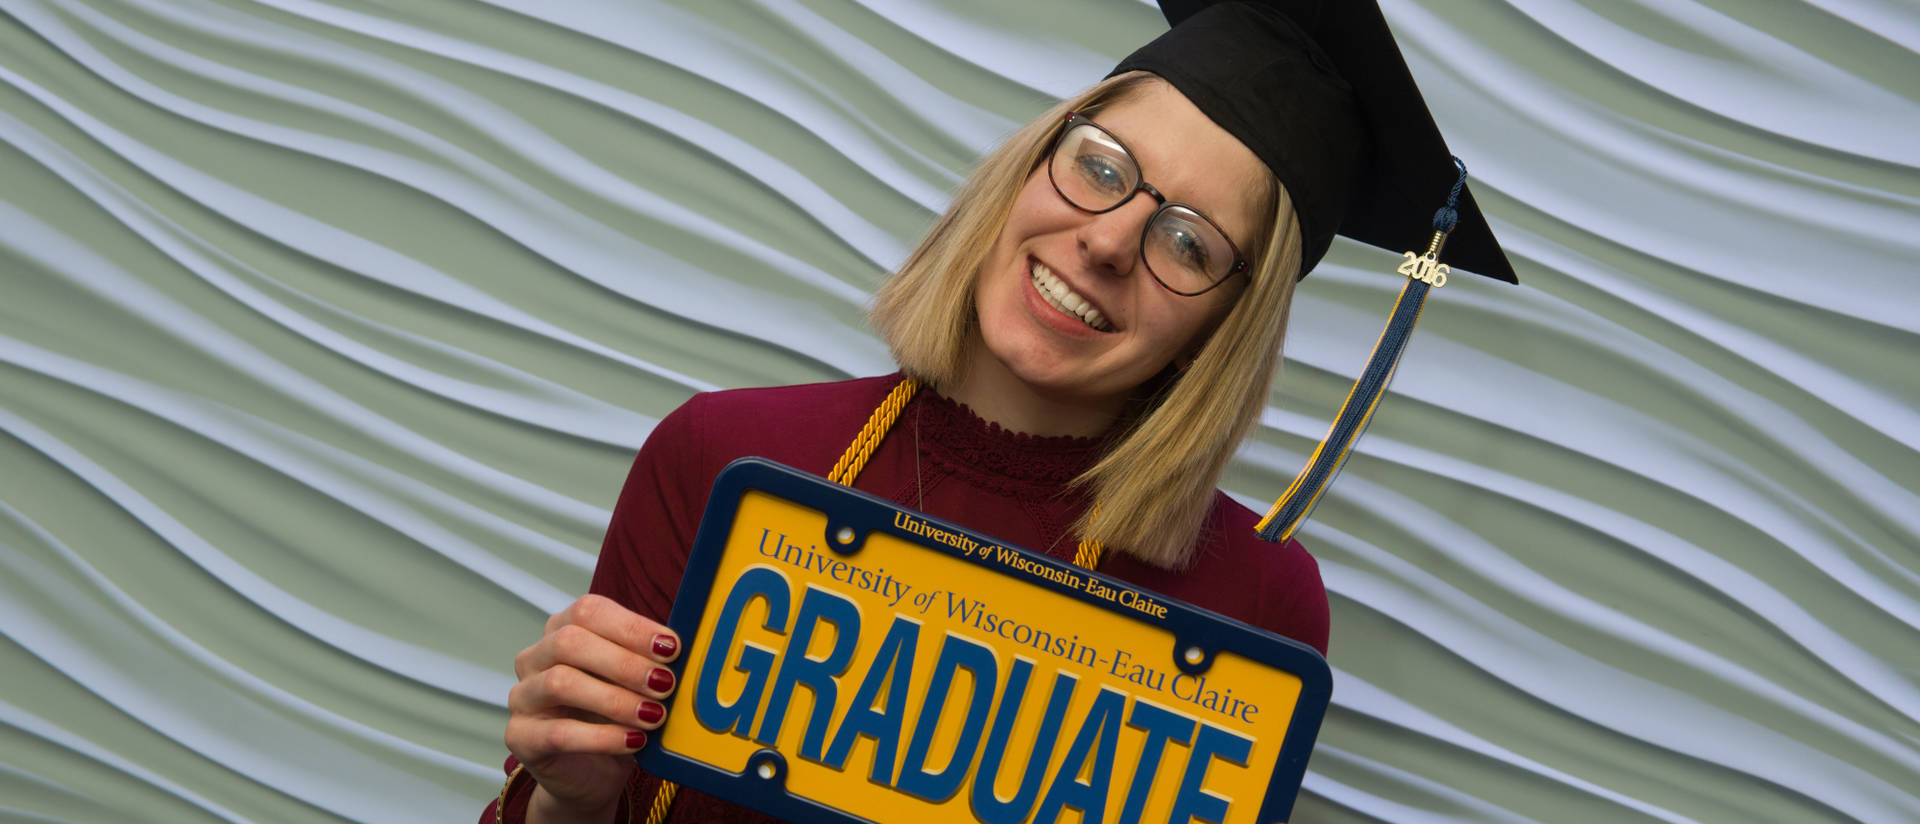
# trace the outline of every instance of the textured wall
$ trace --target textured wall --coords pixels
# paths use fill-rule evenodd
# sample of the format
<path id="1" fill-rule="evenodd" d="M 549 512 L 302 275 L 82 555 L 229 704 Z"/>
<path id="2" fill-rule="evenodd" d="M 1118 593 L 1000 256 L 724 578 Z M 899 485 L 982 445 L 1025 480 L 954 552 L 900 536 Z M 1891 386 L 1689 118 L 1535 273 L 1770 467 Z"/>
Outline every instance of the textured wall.
<path id="1" fill-rule="evenodd" d="M 1072 92 L 1163 26 L 1152 7 L 1130 0 L 762 0 L 754 2 L 351 0 L 0 0 L 0 821 L 462 821 L 496 790 L 510 658 L 585 581 L 625 465 L 656 419 L 696 390 L 878 373 L 890 366 L 860 319 L 863 299 L 924 228 L 972 159 L 1053 97 Z M 1298 821 L 1916 821 L 1920 810 L 1920 297 L 1920 9 L 1890 0 L 1811 0 L 1807 3 L 1387 0 L 1389 18 L 1527 286 L 1456 280 L 1437 295 L 1372 433 L 1305 533 L 1333 591 L 1336 692 Z M 1249 501 L 1272 498 L 1298 466 L 1364 359 L 1395 292 L 1394 255 L 1342 244 L 1302 291 L 1281 388 L 1227 483 Z"/>

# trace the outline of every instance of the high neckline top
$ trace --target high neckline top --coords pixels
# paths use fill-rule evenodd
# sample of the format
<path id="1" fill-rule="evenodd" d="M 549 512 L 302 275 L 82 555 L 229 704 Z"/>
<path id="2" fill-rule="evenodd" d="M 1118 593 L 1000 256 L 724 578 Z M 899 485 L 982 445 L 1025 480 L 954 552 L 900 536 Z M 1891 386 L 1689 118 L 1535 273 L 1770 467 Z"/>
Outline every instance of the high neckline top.
<path id="1" fill-rule="evenodd" d="M 1078 478 L 1099 459 L 1105 437 L 1041 436 L 1012 431 L 982 417 L 965 404 L 924 388 L 904 410 L 888 438 L 907 439 L 917 435 L 921 449 L 957 472 L 976 477 L 992 476 L 1003 482 L 1040 487 L 1052 492 Z"/>

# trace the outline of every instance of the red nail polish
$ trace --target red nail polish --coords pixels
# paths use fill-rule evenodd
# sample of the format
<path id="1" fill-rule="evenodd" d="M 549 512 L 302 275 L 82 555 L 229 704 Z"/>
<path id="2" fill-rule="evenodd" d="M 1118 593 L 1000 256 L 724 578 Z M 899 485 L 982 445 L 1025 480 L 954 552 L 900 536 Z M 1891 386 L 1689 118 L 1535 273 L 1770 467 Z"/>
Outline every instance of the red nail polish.
<path id="1" fill-rule="evenodd" d="M 652 648 L 655 654 L 664 657 L 672 657 L 677 650 L 677 639 L 671 636 L 662 634 L 655 637 L 652 643 Z"/>
<path id="2" fill-rule="evenodd" d="M 664 717 L 665 709 L 663 705 L 649 701 L 643 701 L 639 707 L 637 715 L 641 723 L 657 723 Z"/>
<path id="3" fill-rule="evenodd" d="M 675 683 L 673 672 L 665 668 L 654 668 L 647 679 L 647 685 L 650 689 L 663 694 L 669 692 L 673 687 Z"/>
<path id="4" fill-rule="evenodd" d="M 631 749 L 638 749 L 644 746 L 648 737 L 644 731 L 629 731 L 626 735 L 625 745 Z"/>

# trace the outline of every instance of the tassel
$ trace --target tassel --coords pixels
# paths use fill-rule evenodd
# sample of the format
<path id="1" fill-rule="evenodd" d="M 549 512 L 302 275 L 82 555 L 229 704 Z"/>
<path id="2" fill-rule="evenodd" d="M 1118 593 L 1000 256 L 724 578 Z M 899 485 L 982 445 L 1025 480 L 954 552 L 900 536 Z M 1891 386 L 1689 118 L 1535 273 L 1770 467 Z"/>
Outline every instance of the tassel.
<path id="1" fill-rule="evenodd" d="M 1440 252 L 1458 220 L 1457 203 L 1467 175 L 1464 163 L 1453 157 L 1460 173 L 1444 205 L 1434 215 L 1432 236 L 1425 254 L 1406 253 L 1397 273 L 1409 276 L 1367 364 L 1328 431 L 1303 468 L 1257 526 L 1261 540 L 1284 543 L 1303 524 L 1325 490 L 1344 465 L 1354 443 L 1367 426 L 1394 373 L 1405 346 L 1415 328 L 1429 290 L 1443 286 L 1451 269 L 1437 260 Z"/>

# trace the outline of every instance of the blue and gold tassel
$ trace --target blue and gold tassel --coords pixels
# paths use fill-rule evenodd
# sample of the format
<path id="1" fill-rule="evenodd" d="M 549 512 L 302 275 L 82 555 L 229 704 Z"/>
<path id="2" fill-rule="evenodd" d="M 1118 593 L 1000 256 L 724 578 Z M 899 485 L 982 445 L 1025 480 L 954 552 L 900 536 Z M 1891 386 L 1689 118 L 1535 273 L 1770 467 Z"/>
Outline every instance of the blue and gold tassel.
<path id="1" fill-rule="evenodd" d="M 1276 543 L 1289 539 L 1308 516 L 1331 481 L 1344 465 L 1353 445 L 1364 430 L 1394 374 L 1402 352 L 1415 327 L 1429 291 L 1444 285 L 1451 270 L 1437 258 L 1458 220 L 1457 203 L 1466 178 L 1465 165 L 1456 157 L 1454 161 L 1460 172 L 1446 202 L 1434 215 L 1432 236 L 1425 254 L 1407 251 L 1397 273 L 1409 276 L 1385 328 L 1377 341 L 1368 362 L 1326 435 L 1295 479 L 1258 524 L 1259 537 Z"/>

